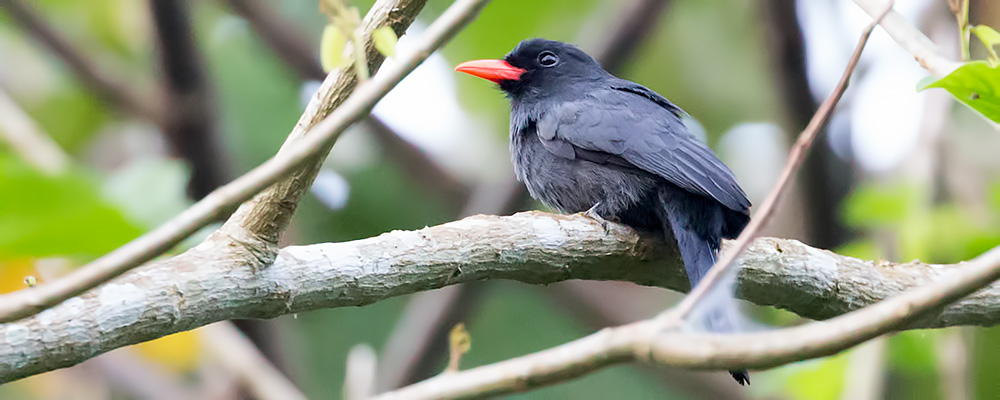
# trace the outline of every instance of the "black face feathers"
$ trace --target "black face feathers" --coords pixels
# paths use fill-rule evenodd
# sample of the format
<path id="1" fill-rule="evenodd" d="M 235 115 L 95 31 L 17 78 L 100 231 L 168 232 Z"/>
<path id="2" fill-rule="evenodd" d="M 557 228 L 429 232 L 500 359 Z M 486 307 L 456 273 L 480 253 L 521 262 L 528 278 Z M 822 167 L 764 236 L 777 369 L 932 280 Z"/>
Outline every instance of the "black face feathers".
<path id="1" fill-rule="evenodd" d="M 601 66 L 598 62 L 578 48 L 570 44 L 544 39 L 536 38 L 522 41 L 503 59 L 511 65 L 527 71 L 517 80 L 499 81 L 500 88 L 512 97 L 517 97 L 523 94 L 534 91 L 544 91 L 550 85 L 565 84 L 569 81 L 598 79 L 610 76 Z"/>

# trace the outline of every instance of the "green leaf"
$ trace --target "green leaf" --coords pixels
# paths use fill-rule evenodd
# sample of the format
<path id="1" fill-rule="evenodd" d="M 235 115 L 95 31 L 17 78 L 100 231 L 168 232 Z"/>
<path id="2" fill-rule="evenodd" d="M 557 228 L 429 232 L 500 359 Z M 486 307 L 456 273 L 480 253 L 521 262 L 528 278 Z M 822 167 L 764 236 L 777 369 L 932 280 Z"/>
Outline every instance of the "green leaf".
<path id="1" fill-rule="evenodd" d="M 972 28 L 972 31 L 983 43 L 990 55 L 989 60 L 995 66 L 1000 60 L 994 48 L 995 46 L 1000 45 L 1000 32 L 998 32 L 990 26 L 982 25 L 978 25 Z"/>
<path id="2" fill-rule="evenodd" d="M 89 176 L 77 171 L 69 171 L 57 176 L 45 175 L 16 159 L 8 157 L 0 157 L 0 260 L 23 257 L 70 256 L 92 257 L 105 253 L 138 236 L 143 231 L 127 220 L 123 214 L 101 197 L 95 181 Z"/>
<path id="3" fill-rule="evenodd" d="M 391 57 L 395 55 L 395 49 L 398 39 L 392 28 L 388 26 L 384 26 L 374 30 L 372 33 L 372 38 L 375 48 L 382 54 L 387 57 Z"/>
<path id="4" fill-rule="evenodd" d="M 929 88 L 943 88 L 953 95 L 959 101 L 977 111 L 994 122 L 1000 123 L 1000 69 L 983 61 L 972 61 L 964 64 L 947 76 L 934 82 L 918 88 L 919 91 Z"/>
<path id="5" fill-rule="evenodd" d="M 342 55 L 347 41 L 345 35 L 334 24 L 328 24 L 324 29 L 321 39 L 321 62 L 324 69 L 327 72 L 345 65 L 350 61 Z"/>

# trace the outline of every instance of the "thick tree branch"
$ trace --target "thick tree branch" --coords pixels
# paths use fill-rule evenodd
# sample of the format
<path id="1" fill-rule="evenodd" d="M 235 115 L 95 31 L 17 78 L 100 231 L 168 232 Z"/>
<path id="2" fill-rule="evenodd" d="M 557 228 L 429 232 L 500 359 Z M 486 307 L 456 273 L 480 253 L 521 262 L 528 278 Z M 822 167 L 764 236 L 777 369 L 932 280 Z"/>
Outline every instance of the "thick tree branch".
<path id="1" fill-rule="evenodd" d="M 258 261 L 224 238 L 214 238 L 177 257 L 153 263 L 30 318 L 0 325 L 0 380 L 7 381 L 74 364 L 113 349 L 215 322 L 237 318 L 265 318 L 322 308 L 360 306 L 393 297 L 461 283 L 489 279 L 511 279 L 538 285 L 571 279 L 618 280 L 685 291 L 689 287 L 676 251 L 657 238 L 641 237 L 629 228 L 611 223 L 606 231 L 600 223 L 583 216 L 529 212 L 507 217 L 479 216 L 416 231 L 397 231 L 358 241 L 283 248 L 273 265 L 257 269 Z M 779 306 L 809 318 L 824 319 L 852 311 L 915 287 L 929 287 L 973 268 L 973 263 L 950 265 L 873 263 L 842 256 L 790 240 L 766 238 L 757 240 L 742 257 L 738 296 L 759 304 Z M 1000 321 L 1000 285 L 995 284 L 960 301 L 896 329 L 942 327 L 956 325 L 993 325 Z"/>
<path id="2" fill-rule="evenodd" d="M 354 85 L 336 85 L 337 78 L 330 78 L 317 95 L 306 115 L 317 115 L 318 121 L 306 136 L 304 126 L 313 124 L 301 121 L 277 156 L 215 191 L 160 227 L 57 280 L 16 292 L 0 296 L 0 321 L 10 321 L 34 314 L 107 281 L 164 252 L 198 229 L 208 224 L 230 207 L 247 199 L 303 165 L 310 164 L 310 170 L 291 175 L 241 207 L 214 236 L 229 238 L 231 246 L 243 248 L 246 257 L 257 259 L 255 265 L 266 266 L 274 257 L 277 238 L 286 226 L 300 196 L 315 176 L 317 159 L 325 154 L 342 131 L 365 116 L 376 102 L 429 55 L 471 21 L 486 4 L 486 0 L 459 0 L 429 27 L 424 40 L 418 43 L 414 53 L 399 59 L 399 63 L 361 86 L 334 110 L 327 109 L 349 93 L 337 91 Z M 389 25 L 400 32 L 412 19 L 414 10 L 401 8 L 407 0 L 395 4 L 388 0 L 377 4 L 369 15 L 381 15 L 364 24 L 368 32 L 379 26 Z M 339 74 L 345 82 L 354 82 L 353 74 Z M 316 114 L 318 108 L 324 108 L 322 115 L 330 114 L 324 120 Z"/>
<path id="3" fill-rule="evenodd" d="M 237 373 L 245 385 L 260 399 L 304 399 L 305 397 L 286 377 L 266 360 L 256 347 L 240 334 L 237 328 L 231 322 L 220 322 L 204 328 L 202 336 L 209 350 L 215 352 L 226 366 Z M 0 87 L 0 130 L 12 136 L 24 136 L 37 144 L 33 146 L 14 146 L 23 158 L 37 167 L 52 173 L 62 173 L 69 164 L 69 157 L 57 146 L 53 143 L 47 134 L 41 131 L 33 120 L 19 109 Z M 135 389 L 159 390 L 163 392 L 159 398 L 184 398 L 176 396 L 180 389 L 171 387 L 169 382 L 158 382 L 157 377 L 151 375 L 146 383 L 154 388 L 145 388 L 140 384 Z M 110 374 L 118 376 L 125 375 L 130 379 L 121 379 L 125 382 L 132 384 L 138 383 L 132 375 L 142 375 L 145 371 L 131 371 L 126 368 L 115 368 L 115 362 L 101 363 Z M 43 278 L 47 280 L 57 278 L 43 273 Z M 125 363 L 129 360 L 117 360 Z"/>
<path id="4" fill-rule="evenodd" d="M 967 263 L 934 281 L 873 305 L 827 321 L 762 333 L 730 335 L 692 333 L 681 330 L 668 330 L 660 318 L 656 318 L 608 329 L 569 343 L 528 355 L 456 373 L 445 374 L 396 391 L 381 395 L 377 399 L 440 399 L 489 396 L 522 391 L 571 379 L 610 365 L 630 361 L 643 361 L 690 368 L 716 369 L 767 368 L 795 361 L 831 355 L 932 314 L 945 305 L 990 284 L 1000 276 L 1000 246 Z"/>

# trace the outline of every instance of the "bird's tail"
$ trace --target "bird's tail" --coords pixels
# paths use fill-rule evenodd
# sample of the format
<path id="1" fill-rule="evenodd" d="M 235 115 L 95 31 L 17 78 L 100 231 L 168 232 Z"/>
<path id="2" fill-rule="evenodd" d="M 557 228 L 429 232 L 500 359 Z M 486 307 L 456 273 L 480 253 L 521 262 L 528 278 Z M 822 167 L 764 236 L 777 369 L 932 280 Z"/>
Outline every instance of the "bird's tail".
<path id="1" fill-rule="evenodd" d="M 703 233 L 707 229 L 711 233 L 716 225 L 721 223 L 721 210 L 709 210 L 686 207 L 678 207 L 677 198 L 669 199 L 663 201 L 673 201 L 672 206 L 663 205 L 669 226 L 663 228 L 672 232 L 682 257 L 691 287 L 695 287 L 714 264 L 721 239 L 717 236 L 712 237 Z M 704 323 L 709 331 L 721 333 L 736 332 L 738 328 L 739 314 L 731 294 L 727 292 L 709 301 L 709 307 L 704 314 Z M 749 384 L 749 376 L 746 370 L 730 371 L 736 381 L 742 385 Z M 695 206 L 704 206 L 702 203 Z"/>

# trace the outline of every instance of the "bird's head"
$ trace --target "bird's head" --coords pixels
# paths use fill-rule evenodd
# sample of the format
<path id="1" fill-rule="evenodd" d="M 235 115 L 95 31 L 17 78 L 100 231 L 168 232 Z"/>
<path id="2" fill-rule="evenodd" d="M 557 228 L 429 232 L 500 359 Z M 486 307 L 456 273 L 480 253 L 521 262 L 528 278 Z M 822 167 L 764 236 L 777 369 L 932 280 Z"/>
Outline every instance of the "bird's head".
<path id="1" fill-rule="evenodd" d="M 608 75 L 595 60 L 575 46 L 561 42 L 543 39 L 529 39 L 521 42 L 501 60 L 477 60 L 465 62 L 457 66 L 454 70 L 466 73 L 495 82 L 511 97 L 517 98 L 529 93 L 538 94 L 558 91 L 576 82 L 599 79 Z"/>

